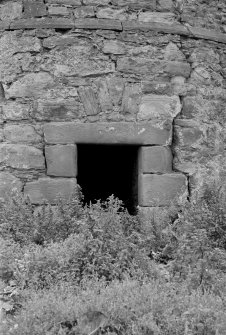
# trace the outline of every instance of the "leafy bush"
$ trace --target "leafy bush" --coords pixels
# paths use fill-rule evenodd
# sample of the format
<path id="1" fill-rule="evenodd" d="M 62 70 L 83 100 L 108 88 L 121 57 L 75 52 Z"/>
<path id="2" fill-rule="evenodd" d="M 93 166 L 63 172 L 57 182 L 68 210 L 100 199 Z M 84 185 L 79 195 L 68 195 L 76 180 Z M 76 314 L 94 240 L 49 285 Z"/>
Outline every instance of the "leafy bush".
<path id="1" fill-rule="evenodd" d="M 0 227 L 0 234 L 5 241 L 11 240 L 18 249 L 9 262 L 7 247 L 0 248 L 2 259 L 0 268 L 7 268 L 13 272 L 13 279 L 16 279 L 20 286 L 34 286 L 38 288 L 48 287 L 60 281 L 67 281 L 80 282 L 84 276 L 94 276 L 103 277 L 109 281 L 115 278 L 122 279 L 125 274 L 146 276 L 147 275 L 155 275 L 155 269 L 151 269 L 151 262 L 147 255 L 150 248 L 150 239 L 146 234 L 138 217 L 132 216 L 122 207 L 122 202 L 112 197 L 104 202 L 82 207 L 81 198 L 76 194 L 69 202 L 60 202 L 53 210 L 50 205 L 39 208 L 37 213 L 27 200 L 20 198 L 12 201 L 9 207 L 1 206 L 2 216 Z M 19 209 L 19 213 L 16 226 L 16 213 Z"/>
<path id="2" fill-rule="evenodd" d="M 179 213 L 178 218 L 171 227 L 171 234 L 174 242 L 173 249 L 171 244 L 172 256 L 171 269 L 174 275 L 181 280 L 188 280 L 190 286 L 193 288 L 200 286 L 204 289 L 213 289 L 220 294 L 225 291 L 226 277 L 226 208 L 224 199 L 224 195 L 216 185 L 209 185 L 204 189 L 202 194 L 197 199 L 186 205 L 181 213 Z"/>
<path id="3" fill-rule="evenodd" d="M 191 293 L 187 290 L 186 286 L 173 283 L 164 284 L 154 280 L 142 283 L 136 280 L 125 279 L 123 282 L 115 280 L 110 283 L 94 280 L 85 282 L 77 288 L 64 285 L 52 287 L 51 289 L 37 292 L 24 292 L 28 297 L 20 314 L 16 315 L 13 320 L 9 321 L 2 333 L 6 335 L 10 334 L 15 335 L 48 335 L 59 334 L 66 335 L 66 331 L 61 327 L 62 323 L 69 322 L 75 325 L 74 334 L 82 334 L 79 331 L 80 317 L 86 312 L 90 310 L 102 311 L 108 318 L 105 335 L 108 329 L 113 329 L 117 335 L 144 335 L 151 334 L 155 335 L 216 334 L 223 335 L 226 331 L 226 317 L 225 300 L 216 297 L 212 294 L 206 293 L 204 294 L 198 290 Z M 79 321 L 77 326 L 75 321 Z"/>

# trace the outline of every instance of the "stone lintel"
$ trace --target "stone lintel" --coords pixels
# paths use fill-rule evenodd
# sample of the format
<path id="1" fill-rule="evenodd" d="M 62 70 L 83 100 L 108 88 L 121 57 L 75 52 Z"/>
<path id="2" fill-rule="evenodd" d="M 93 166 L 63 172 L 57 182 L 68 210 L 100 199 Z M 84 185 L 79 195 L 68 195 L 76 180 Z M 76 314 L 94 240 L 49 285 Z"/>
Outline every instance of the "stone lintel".
<path id="1" fill-rule="evenodd" d="M 72 143 L 109 144 L 123 144 L 146 145 L 169 145 L 171 141 L 172 124 L 168 120 L 154 124 L 154 122 L 139 123 L 127 122 L 115 122 L 109 123 L 105 122 L 99 123 L 76 123 L 70 122 L 58 123 L 60 122 L 46 123 L 44 126 L 44 133 L 46 144 L 68 144 Z"/>
<path id="2" fill-rule="evenodd" d="M 168 206 L 172 203 L 181 203 L 187 199 L 187 179 L 185 175 L 178 173 L 173 173 L 169 174 L 165 174 L 161 175 L 153 174 L 139 174 L 139 183 L 138 190 L 139 188 L 138 200 L 139 206 L 149 207 L 156 206 Z"/>
<path id="3" fill-rule="evenodd" d="M 65 199 L 69 199 L 73 194 L 76 188 L 77 182 L 75 178 L 51 178 L 45 177 L 47 178 L 41 178 L 36 181 L 26 183 L 24 190 L 24 194 L 28 196 L 33 204 L 41 204 L 46 201 L 52 204 L 57 203 L 59 198 Z"/>

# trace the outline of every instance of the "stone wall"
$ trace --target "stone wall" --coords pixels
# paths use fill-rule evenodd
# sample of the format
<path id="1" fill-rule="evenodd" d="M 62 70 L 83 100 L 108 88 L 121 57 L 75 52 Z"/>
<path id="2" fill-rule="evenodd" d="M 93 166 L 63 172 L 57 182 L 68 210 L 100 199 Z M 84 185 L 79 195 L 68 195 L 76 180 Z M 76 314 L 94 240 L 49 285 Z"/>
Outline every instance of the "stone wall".
<path id="1" fill-rule="evenodd" d="M 54 203 L 58 194 L 68 198 L 76 184 L 77 170 L 77 144 L 84 143 L 109 144 L 135 144 L 139 146 L 139 176 L 138 181 L 139 205 L 146 208 L 165 207 L 172 201 L 178 202 L 188 198 L 205 181 L 216 177 L 225 180 L 226 158 L 225 150 L 226 134 L 225 128 L 226 114 L 226 4 L 224 0 L 55 0 L 25 0 L 21 1 L 1 1 L 0 8 L 0 148 L 0 197 L 4 197 L 9 190 L 20 190 L 29 195 L 33 203 L 40 204 L 44 198 Z"/>

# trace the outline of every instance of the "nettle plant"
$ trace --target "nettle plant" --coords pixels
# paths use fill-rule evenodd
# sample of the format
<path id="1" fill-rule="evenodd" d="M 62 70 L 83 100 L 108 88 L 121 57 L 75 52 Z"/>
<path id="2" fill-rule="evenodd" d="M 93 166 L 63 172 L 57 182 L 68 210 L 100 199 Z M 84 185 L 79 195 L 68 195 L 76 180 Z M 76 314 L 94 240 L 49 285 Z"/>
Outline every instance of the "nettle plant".
<path id="1" fill-rule="evenodd" d="M 147 236 L 139 216 L 130 216 L 120 200 L 111 196 L 105 202 L 98 201 L 94 204 L 83 205 L 81 191 L 78 189 L 70 200 L 66 201 L 59 200 L 58 204 L 53 207 L 47 204 L 35 209 L 28 199 L 21 196 L 14 197 L 9 203 L 2 203 L 0 209 L 0 236 L 3 241 L 1 251 L 1 269 L 5 271 L 5 278 L 8 268 L 8 277 L 16 279 L 22 286 L 37 285 L 37 287 L 45 287 L 62 280 L 78 282 L 85 276 L 94 276 L 103 277 L 108 281 L 115 278 L 122 279 L 125 273 L 132 275 L 154 275 L 149 256 L 151 236 Z M 17 250 L 15 256 L 11 244 Z"/>
<path id="2" fill-rule="evenodd" d="M 184 207 L 182 212 L 178 214 L 178 219 L 174 222 L 171 228 L 174 239 L 174 248 L 172 254 L 173 260 L 171 264 L 171 271 L 179 280 L 188 280 L 191 287 L 195 288 L 200 286 L 204 289 L 213 289 L 222 295 L 222 288 L 225 287 L 226 279 L 226 211 L 224 191 L 215 185 L 207 185 L 203 190 L 202 194 Z"/>

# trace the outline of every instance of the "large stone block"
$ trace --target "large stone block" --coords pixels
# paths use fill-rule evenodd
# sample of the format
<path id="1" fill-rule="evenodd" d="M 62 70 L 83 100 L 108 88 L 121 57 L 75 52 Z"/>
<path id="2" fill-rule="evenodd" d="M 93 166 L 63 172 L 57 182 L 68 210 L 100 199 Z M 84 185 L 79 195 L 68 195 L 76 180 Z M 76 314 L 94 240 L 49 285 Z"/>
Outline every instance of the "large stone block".
<path id="1" fill-rule="evenodd" d="M 40 143 L 42 142 L 42 138 L 31 125 L 24 124 L 16 125 L 11 125 L 9 124 L 4 127 L 4 134 L 5 140 L 10 142 L 17 143 Z"/>
<path id="2" fill-rule="evenodd" d="M 171 96 L 148 94 L 150 95 L 145 95 L 142 97 L 139 109 L 139 112 L 137 116 L 139 121 L 140 120 L 161 119 L 172 119 L 178 115 L 180 113 L 181 109 L 181 105 L 180 100 L 178 96 Z"/>
<path id="3" fill-rule="evenodd" d="M 59 198 L 66 199 L 70 198 L 74 192 L 76 188 L 77 182 L 75 178 L 40 178 L 38 181 L 29 182 L 25 185 L 24 190 L 25 195 L 29 196 L 32 203 L 37 204 L 41 204 L 45 201 L 50 202 L 48 203 L 55 204 Z"/>
<path id="4" fill-rule="evenodd" d="M 98 18 L 103 19 L 113 19 L 120 20 L 122 21 L 127 19 L 127 15 L 124 13 L 126 13 L 125 9 L 118 9 L 106 8 L 102 8 L 98 10 L 96 14 Z"/>
<path id="5" fill-rule="evenodd" d="M 30 73 L 19 79 L 11 85 L 11 87 L 6 91 L 8 98 L 23 97 L 41 97 L 46 89 L 50 88 L 53 86 L 54 82 L 53 78 L 47 73 L 45 72 L 41 72 L 37 73 Z"/>
<path id="6" fill-rule="evenodd" d="M 140 206 L 148 207 L 155 206 L 168 206 L 172 203 L 178 203 L 182 202 L 187 199 L 187 180 L 186 176 L 182 174 L 173 173 L 171 174 L 158 175 L 156 174 L 143 174 L 139 176 L 139 197 L 138 201 Z"/>
<path id="7" fill-rule="evenodd" d="M 171 123 L 166 121 L 160 124 L 150 123 L 117 122 L 105 123 L 106 122 L 98 123 L 75 123 L 71 122 L 59 123 L 48 123 L 44 125 L 44 134 L 46 143 L 51 144 L 85 143 L 108 144 L 126 144 L 149 145 L 168 145 L 171 141 Z"/>
<path id="8" fill-rule="evenodd" d="M 13 82 L 22 71 L 21 70 L 26 68 L 26 67 L 31 61 L 32 57 L 29 52 L 37 52 L 41 50 L 41 44 L 38 38 L 31 36 L 20 35 L 17 31 L 7 31 L 2 34 L 0 40 L 0 81 L 4 83 L 10 82 L 9 83 Z"/>
<path id="9" fill-rule="evenodd" d="M 164 73 L 171 77 L 176 76 L 180 76 L 188 78 L 190 75 L 191 69 L 189 64 L 185 62 L 172 61 L 160 60 L 153 60 L 148 58 L 138 57 L 123 57 L 118 59 L 117 64 L 117 70 L 125 73 L 141 75 L 145 77 L 150 76 L 154 74 Z"/>
<path id="10" fill-rule="evenodd" d="M 20 192 L 22 189 L 22 182 L 17 178 L 11 174 L 7 172 L 0 172 L 0 199 L 4 199 L 11 193 Z"/>
<path id="11" fill-rule="evenodd" d="M 36 119 L 38 120 L 55 121 L 62 121 L 67 120 L 67 121 L 80 118 L 83 112 L 82 104 L 76 100 L 72 98 L 67 99 L 57 98 L 55 99 L 38 99 L 36 102 L 35 107 L 32 112 L 32 116 Z"/>
<path id="12" fill-rule="evenodd" d="M 76 145 L 68 144 L 70 145 L 64 145 L 46 146 L 45 149 L 45 155 L 47 166 L 47 175 L 53 176 L 66 177 L 76 177 L 77 175 L 77 149 Z"/>
<path id="13" fill-rule="evenodd" d="M 174 13 L 169 13 L 171 12 L 166 13 L 162 12 L 151 12 L 147 11 L 149 12 L 141 12 L 138 17 L 138 20 L 141 22 L 155 22 L 168 23 L 172 23 L 174 20 L 175 22 L 176 17 Z"/>
<path id="14" fill-rule="evenodd" d="M 23 15 L 25 18 L 34 17 L 41 17 L 46 15 L 47 13 L 46 9 L 46 5 L 42 2 L 37 1 L 33 2 L 29 0 L 23 0 L 24 11 Z"/>
<path id="15" fill-rule="evenodd" d="M 153 146 L 149 147 L 140 147 L 139 152 L 139 172 L 142 173 L 167 173 L 172 172 L 172 159 L 173 161 L 172 153 L 169 147 L 156 146 Z"/>
<path id="16" fill-rule="evenodd" d="M 21 104 L 18 102 L 11 101 L 4 104 L 2 105 L 3 117 L 4 120 L 20 120 L 27 119 L 29 118 L 29 114 L 31 110 L 31 106 L 28 104 Z"/>
<path id="17" fill-rule="evenodd" d="M 33 169 L 45 169 L 45 165 L 43 152 L 37 148 L 21 144 L 9 144 L 3 143 L 5 144 L 0 144 L 0 163 L 4 165 L 5 166 L 7 166 L 18 169 L 26 169 L 24 170 Z"/>
<path id="18" fill-rule="evenodd" d="M 3 21 L 11 21 L 15 19 L 20 18 L 22 15 L 22 11 L 23 7 L 22 5 L 22 1 L 9 1 L 11 2 L 6 2 L 6 3 L 0 6 L 0 19 Z"/>
<path id="19" fill-rule="evenodd" d="M 192 127 L 181 127 L 176 125 L 174 128 L 175 142 L 176 144 L 180 146 L 184 146 L 189 148 L 193 148 L 199 146 L 201 142 L 205 139 L 205 132 L 202 128 L 197 125 L 196 125 Z"/>

